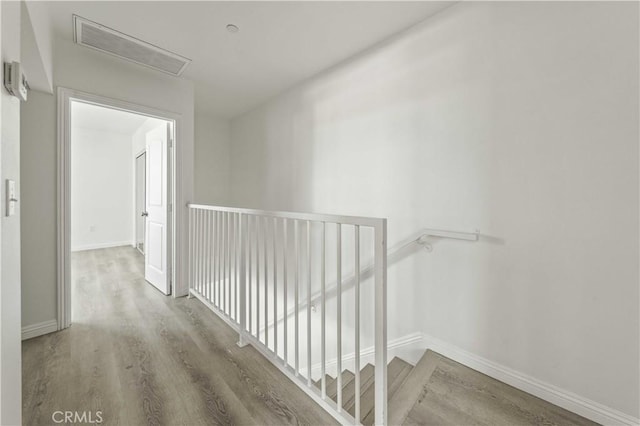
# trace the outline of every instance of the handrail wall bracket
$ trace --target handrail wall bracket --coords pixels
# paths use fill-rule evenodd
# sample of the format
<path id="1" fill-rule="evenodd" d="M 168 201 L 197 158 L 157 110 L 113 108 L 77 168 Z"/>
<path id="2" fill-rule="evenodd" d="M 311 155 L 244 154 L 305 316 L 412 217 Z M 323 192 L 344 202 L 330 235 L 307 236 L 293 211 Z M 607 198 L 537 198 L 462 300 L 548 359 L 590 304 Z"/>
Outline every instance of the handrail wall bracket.
<path id="1" fill-rule="evenodd" d="M 418 244 L 421 245 L 429 252 L 433 251 L 432 238 L 438 238 L 453 239 L 471 241 L 479 241 L 479 230 L 472 232 L 466 232 L 432 229 L 425 229 L 422 235 L 414 241 Z"/>

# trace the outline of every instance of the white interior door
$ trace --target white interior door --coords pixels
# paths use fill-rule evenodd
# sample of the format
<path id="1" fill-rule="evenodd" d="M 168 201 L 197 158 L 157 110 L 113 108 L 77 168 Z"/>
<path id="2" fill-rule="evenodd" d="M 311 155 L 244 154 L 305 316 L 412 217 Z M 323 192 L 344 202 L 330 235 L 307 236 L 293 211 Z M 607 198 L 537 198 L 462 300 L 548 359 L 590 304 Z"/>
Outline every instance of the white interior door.
<path id="1" fill-rule="evenodd" d="M 144 152 L 135 158 L 135 177 L 136 181 L 135 188 L 135 229 L 136 235 L 135 240 L 136 248 L 144 255 L 145 231 L 146 221 L 144 215 L 146 211 L 146 152 Z"/>
<path id="2" fill-rule="evenodd" d="M 169 217 L 169 202 L 168 179 L 169 153 L 168 141 L 170 137 L 170 125 L 168 123 L 146 133 L 146 154 L 147 158 L 146 175 L 146 215 L 145 238 L 145 279 L 165 294 L 170 294 L 170 277 L 168 257 Z"/>

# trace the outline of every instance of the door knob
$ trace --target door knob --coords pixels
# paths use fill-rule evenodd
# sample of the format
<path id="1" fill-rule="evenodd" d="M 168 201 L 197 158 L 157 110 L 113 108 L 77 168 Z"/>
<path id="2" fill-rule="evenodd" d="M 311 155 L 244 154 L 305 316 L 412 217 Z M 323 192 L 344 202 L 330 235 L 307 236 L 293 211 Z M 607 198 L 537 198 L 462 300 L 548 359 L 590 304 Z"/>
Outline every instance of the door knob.
<path id="1" fill-rule="evenodd" d="M 141 215 L 141 216 L 146 217 L 148 216 L 148 212 L 144 211 L 143 211 Z"/>

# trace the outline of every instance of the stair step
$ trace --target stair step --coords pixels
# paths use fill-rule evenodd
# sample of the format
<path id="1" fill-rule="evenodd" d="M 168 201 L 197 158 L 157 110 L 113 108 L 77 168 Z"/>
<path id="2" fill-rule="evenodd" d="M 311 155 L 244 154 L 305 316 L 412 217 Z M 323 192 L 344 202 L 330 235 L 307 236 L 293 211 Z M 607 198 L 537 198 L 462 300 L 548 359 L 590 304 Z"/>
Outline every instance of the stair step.
<path id="1" fill-rule="evenodd" d="M 397 388 L 393 395 L 389 400 L 388 408 L 389 418 L 389 424 L 402 424 L 405 420 L 419 396 L 424 384 L 433 373 L 438 362 L 444 359 L 442 356 L 428 349 L 418 363 Z"/>
<path id="2" fill-rule="evenodd" d="M 327 392 L 333 387 L 334 389 L 337 383 L 337 379 L 332 377 L 330 377 L 326 382 L 326 390 Z"/>
<path id="3" fill-rule="evenodd" d="M 328 387 L 332 380 L 336 380 L 329 375 L 327 373 L 325 376 L 326 384 L 327 388 Z M 321 379 L 316 380 L 318 381 L 314 381 L 314 386 L 315 384 L 316 388 L 321 389 Z"/>
<path id="4" fill-rule="evenodd" d="M 413 369 L 412 365 L 397 357 L 396 357 L 388 364 L 387 375 L 387 397 L 389 401 Z M 361 416 L 363 425 L 373 425 L 375 413 L 374 407 L 375 399 L 375 380 L 372 380 L 369 387 L 363 390 L 361 398 Z M 355 412 L 350 412 L 352 416 Z"/>
<path id="5" fill-rule="evenodd" d="M 375 413 L 374 407 L 375 399 L 375 367 L 368 363 L 361 371 L 360 375 L 361 387 L 361 417 L 363 426 L 373 425 Z M 405 381 L 414 367 L 400 358 L 396 357 L 388 364 L 387 375 L 387 395 L 389 402 L 394 395 Z M 342 382 L 343 390 L 342 395 L 343 407 L 347 412 L 353 416 L 355 415 L 355 375 L 349 370 L 342 371 Z M 326 388 L 327 396 L 337 403 L 337 379 L 326 374 Z M 319 379 L 313 383 L 319 389 L 321 389 L 321 380 Z"/>
<path id="6" fill-rule="evenodd" d="M 389 365 L 388 372 L 388 398 L 389 401 L 402 384 L 406 378 L 414 368 L 412 365 L 401 359 L 396 357 L 392 361 Z"/>
<path id="7" fill-rule="evenodd" d="M 338 382 L 337 378 L 332 381 L 332 383 L 327 385 L 327 396 L 337 402 L 337 388 Z M 353 373 L 345 369 L 342 373 L 342 386 L 343 392 L 346 385 L 348 385 L 355 377 Z"/>
<path id="8" fill-rule="evenodd" d="M 369 388 L 374 381 L 374 374 L 375 370 L 374 365 L 368 364 L 363 368 L 361 369 L 360 376 L 360 384 L 361 406 L 362 408 L 362 397 L 365 390 Z M 343 397 L 343 408 L 349 412 L 352 416 L 355 415 L 355 378 L 346 388 Z"/>
<path id="9" fill-rule="evenodd" d="M 469 423 L 496 424 L 528 424 L 531 419 L 537 419 L 536 423 L 553 424 L 571 424 L 577 426 L 594 426 L 595 423 L 527 394 L 460 364 L 428 349 L 415 367 L 396 357 L 387 365 L 388 424 L 399 424 L 411 425 L 428 424 L 465 424 Z M 360 372 L 360 392 L 361 398 L 360 423 L 365 426 L 373 426 L 375 418 L 375 367 L 368 363 Z M 352 372 L 345 370 L 341 373 L 343 389 L 343 409 L 355 417 L 355 377 Z M 327 376 L 327 395 L 336 402 L 337 380 Z M 464 408 L 470 404 L 479 409 L 471 416 Z M 322 382 L 318 381 L 314 384 L 319 388 Z M 518 417 L 522 422 L 513 422 Z"/>

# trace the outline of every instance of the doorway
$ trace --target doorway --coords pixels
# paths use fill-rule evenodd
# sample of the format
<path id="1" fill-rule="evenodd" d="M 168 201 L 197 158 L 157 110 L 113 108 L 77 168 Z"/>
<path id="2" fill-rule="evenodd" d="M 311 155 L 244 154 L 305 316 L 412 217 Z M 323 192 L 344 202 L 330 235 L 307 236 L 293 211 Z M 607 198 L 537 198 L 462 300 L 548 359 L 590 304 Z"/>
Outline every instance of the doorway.
<path id="1" fill-rule="evenodd" d="M 76 290 L 77 282 L 73 275 L 79 264 L 87 264 L 86 259 L 95 258 L 111 259 L 110 264 L 126 262 L 141 265 L 127 272 L 139 272 L 141 281 L 167 295 L 171 295 L 174 269 L 175 216 L 172 211 L 176 193 L 175 153 L 176 127 L 180 118 L 143 107 L 62 88 L 59 92 L 62 112 L 59 117 L 62 127 L 59 140 L 60 199 L 59 244 L 58 318 L 59 330 L 68 327 L 72 320 L 72 292 Z M 95 275 L 105 268 L 103 264 L 88 273 Z"/>

